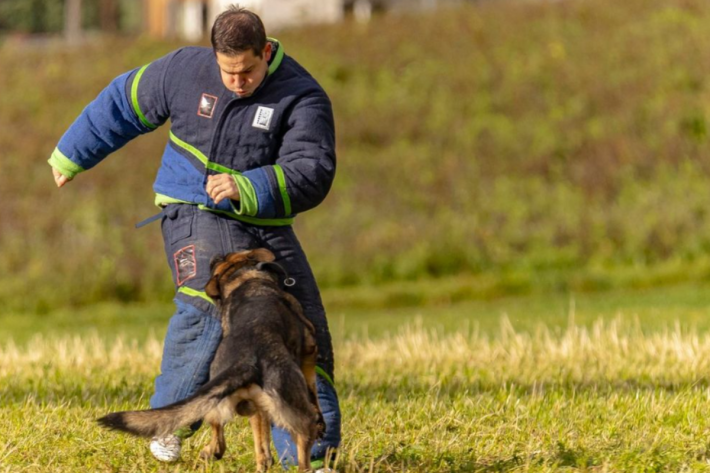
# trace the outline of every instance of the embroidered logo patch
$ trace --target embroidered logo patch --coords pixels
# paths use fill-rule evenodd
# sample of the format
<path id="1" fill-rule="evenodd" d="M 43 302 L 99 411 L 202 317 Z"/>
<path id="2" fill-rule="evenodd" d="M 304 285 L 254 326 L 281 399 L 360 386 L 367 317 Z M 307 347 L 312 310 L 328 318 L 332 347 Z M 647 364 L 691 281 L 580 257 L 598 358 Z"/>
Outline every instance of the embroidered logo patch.
<path id="1" fill-rule="evenodd" d="M 275 110 L 267 107 L 259 106 L 256 112 L 252 126 L 258 128 L 269 130 L 271 121 L 274 111 Z"/>
<path id="2" fill-rule="evenodd" d="M 207 118 L 212 118 L 214 111 L 215 106 L 217 102 L 218 98 L 209 94 L 203 93 L 201 97 L 197 115 Z"/>
<path id="3" fill-rule="evenodd" d="M 175 272 L 178 286 L 180 286 L 186 281 L 196 276 L 197 272 L 197 266 L 195 252 L 195 245 L 190 245 L 175 252 L 174 256 Z"/>

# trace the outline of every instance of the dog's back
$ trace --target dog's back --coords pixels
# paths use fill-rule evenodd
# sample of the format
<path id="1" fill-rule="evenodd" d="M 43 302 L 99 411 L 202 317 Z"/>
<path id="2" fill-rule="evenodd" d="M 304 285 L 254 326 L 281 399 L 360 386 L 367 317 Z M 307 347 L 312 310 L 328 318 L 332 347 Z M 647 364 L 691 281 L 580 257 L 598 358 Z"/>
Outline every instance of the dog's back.
<path id="1" fill-rule="evenodd" d="M 314 343 L 308 346 L 305 334 L 307 329 L 299 316 L 295 313 L 294 300 L 284 293 L 274 282 L 261 279 L 249 279 L 230 294 L 223 307 L 223 337 L 211 367 L 211 372 L 218 377 L 220 373 L 227 371 L 236 364 L 244 364 L 246 359 L 255 369 L 257 376 L 256 382 L 263 391 L 254 401 L 256 408 L 268 412 L 274 423 L 287 429 L 306 430 L 305 424 L 310 424 L 312 418 L 305 418 L 299 413 L 312 412 L 315 400 L 311 398 L 302 370 L 303 355 L 315 349 Z"/>
<path id="2" fill-rule="evenodd" d="M 211 380 L 186 400 L 158 409 L 114 413 L 97 420 L 104 426 L 142 436 L 165 436 L 203 419 L 212 425 L 212 442 L 201 452 L 204 457 L 221 458 L 225 451 L 223 425 L 237 414 L 249 416 L 255 440 L 255 450 L 259 471 L 265 471 L 273 461 L 269 450 L 271 422 L 290 432 L 297 444 L 299 469 L 309 469 L 310 451 L 314 441 L 324 432 L 325 424 L 317 400 L 315 368 L 317 353 L 314 327 L 304 315 L 300 303 L 280 288 L 279 277 L 285 275 L 284 269 L 274 262 L 274 254 L 265 248 L 230 254 L 211 263 L 212 277 L 204 290 L 220 308 L 223 337 L 211 366 Z"/>
<path id="3" fill-rule="evenodd" d="M 267 279 L 253 278 L 244 282 L 221 304 L 223 337 L 211 366 L 211 380 L 193 395 L 183 401 L 158 409 L 112 413 L 98 420 L 106 427 L 142 436 L 163 436 L 203 419 L 211 423 L 226 423 L 236 414 L 249 415 L 256 409 L 267 413 L 275 424 L 288 430 L 314 436 L 323 425 L 322 416 L 313 406 L 317 402 L 304 377 L 302 359 L 307 350 L 314 350 L 314 346 L 306 346 L 305 327 L 302 317 L 293 312 L 298 309 L 294 300 L 280 290 L 277 284 Z"/>

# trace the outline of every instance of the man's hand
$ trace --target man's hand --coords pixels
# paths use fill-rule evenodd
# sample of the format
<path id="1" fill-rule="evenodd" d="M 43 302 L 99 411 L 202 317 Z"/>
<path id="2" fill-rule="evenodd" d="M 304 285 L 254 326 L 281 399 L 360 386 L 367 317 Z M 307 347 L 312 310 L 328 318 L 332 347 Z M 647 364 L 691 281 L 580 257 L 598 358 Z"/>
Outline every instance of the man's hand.
<path id="1" fill-rule="evenodd" d="M 72 179 L 68 178 L 62 174 L 57 170 L 54 168 L 52 168 L 53 176 L 56 184 L 58 188 L 60 188 L 64 185 Z"/>
<path id="2" fill-rule="evenodd" d="M 232 175 L 228 174 L 219 174 L 217 175 L 210 175 L 207 182 L 206 189 L 207 194 L 213 199 L 216 204 L 218 204 L 226 198 L 234 200 L 239 200 L 240 198 L 239 191 Z"/>

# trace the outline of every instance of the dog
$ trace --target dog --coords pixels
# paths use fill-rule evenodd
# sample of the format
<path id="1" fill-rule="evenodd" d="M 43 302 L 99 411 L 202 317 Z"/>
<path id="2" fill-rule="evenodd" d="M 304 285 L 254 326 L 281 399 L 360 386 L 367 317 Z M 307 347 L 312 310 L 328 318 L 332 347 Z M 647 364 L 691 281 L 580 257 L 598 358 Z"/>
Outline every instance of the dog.
<path id="1" fill-rule="evenodd" d="M 147 437 L 168 435 L 181 428 L 203 420 L 212 426 L 212 440 L 201 452 L 201 457 L 221 459 L 225 452 L 224 425 L 237 414 L 249 417 L 254 439 L 258 472 L 265 472 L 273 463 L 270 447 L 270 423 L 286 429 L 296 441 L 299 471 L 310 470 L 310 452 L 315 441 L 324 434 L 325 424 L 318 402 L 315 371 L 317 354 L 314 325 L 305 317 L 299 302 L 281 287 L 282 282 L 290 280 L 282 267 L 276 263 L 274 254 L 266 249 L 261 248 L 229 254 L 211 261 L 211 277 L 204 291 L 214 300 L 220 313 L 223 335 L 210 369 L 210 380 L 187 399 L 158 409 L 112 413 L 99 419 L 99 423 L 105 427 Z"/>

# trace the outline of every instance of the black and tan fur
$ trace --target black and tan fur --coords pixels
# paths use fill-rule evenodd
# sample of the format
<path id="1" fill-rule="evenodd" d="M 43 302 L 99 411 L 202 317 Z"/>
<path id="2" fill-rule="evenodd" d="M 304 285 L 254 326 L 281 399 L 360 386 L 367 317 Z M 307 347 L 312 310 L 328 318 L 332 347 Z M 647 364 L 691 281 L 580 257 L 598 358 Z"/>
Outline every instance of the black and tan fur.
<path id="1" fill-rule="evenodd" d="M 310 453 L 312 445 L 323 432 L 325 425 L 318 405 L 315 377 L 316 358 L 315 329 L 305 316 L 298 301 L 280 288 L 279 279 L 283 270 L 274 261 L 274 254 L 264 248 L 230 254 L 211 263 L 212 276 L 204 291 L 217 302 L 221 315 L 223 337 L 210 368 L 210 380 L 192 396 L 180 402 L 158 409 L 113 413 L 98 420 L 103 426 L 142 436 L 164 436 L 202 419 L 212 426 L 212 440 L 203 450 L 201 456 L 220 459 L 226 451 L 223 426 L 237 414 L 249 416 L 254 438 L 258 471 L 266 471 L 273 463 L 270 447 L 270 426 L 272 422 L 290 432 L 297 445 L 299 470 L 310 470 Z"/>

